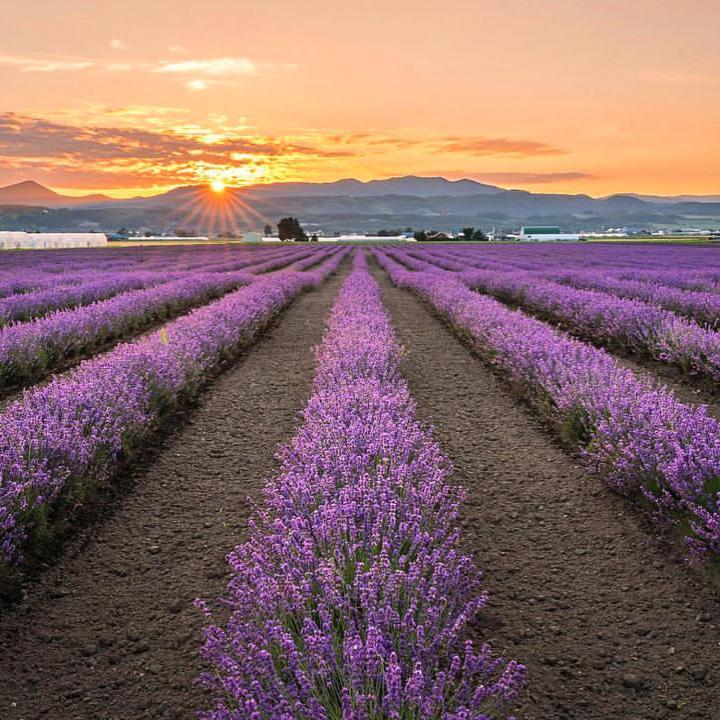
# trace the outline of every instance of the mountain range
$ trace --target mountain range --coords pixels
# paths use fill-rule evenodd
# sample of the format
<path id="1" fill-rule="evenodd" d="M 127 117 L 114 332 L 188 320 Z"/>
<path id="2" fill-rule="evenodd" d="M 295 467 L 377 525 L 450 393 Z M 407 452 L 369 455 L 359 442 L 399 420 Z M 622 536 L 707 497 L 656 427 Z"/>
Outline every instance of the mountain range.
<path id="1" fill-rule="evenodd" d="M 273 225 L 284 215 L 297 216 L 307 229 L 322 229 L 326 231 L 368 231 L 407 227 L 444 230 L 466 226 L 515 230 L 522 224 L 560 225 L 566 231 L 622 227 L 644 229 L 683 227 L 720 227 L 720 195 L 667 197 L 620 194 L 597 199 L 585 194 L 550 194 L 506 189 L 469 179 L 450 180 L 440 177 L 408 176 L 364 182 L 352 178 L 324 183 L 286 182 L 225 189 L 222 193 L 212 193 L 207 186 L 183 186 L 155 196 L 117 199 L 98 194 L 75 197 L 63 195 L 30 180 L 0 188 L 0 230 L 95 230 L 112 232 L 124 227 L 131 230 L 209 232 L 225 230 L 260 230 L 265 223 Z"/>

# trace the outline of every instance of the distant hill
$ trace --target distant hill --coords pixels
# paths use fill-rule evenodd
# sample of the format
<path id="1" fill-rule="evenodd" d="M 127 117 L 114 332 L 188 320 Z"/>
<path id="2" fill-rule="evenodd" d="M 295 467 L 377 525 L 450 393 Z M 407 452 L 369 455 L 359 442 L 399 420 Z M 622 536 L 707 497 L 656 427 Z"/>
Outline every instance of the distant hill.
<path id="1" fill-rule="evenodd" d="M 0 189 L 0 229 L 37 230 L 95 230 L 111 232 L 123 227 L 133 230 L 213 232 L 219 229 L 211 224 L 222 216 L 227 227 L 239 230 L 258 230 L 266 223 L 275 225 L 282 216 L 297 216 L 309 230 L 374 232 L 381 229 L 417 228 L 445 230 L 471 226 L 487 229 L 517 230 L 523 224 L 559 225 L 566 231 L 593 230 L 609 227 L 648 229 L 691 227 L 720 227 L 720 202 L 708 196 L 700 200 L 689 198 L 646 199 L 633 194 L 620 194 L 598 199 L 584 194 L 539 193 L 505 189 L 468 179 L 451 181 L 444 178 L 410 176 L 364 182 L 348 179 L 325 183 L 279 183 L 227 189 L 223 195 L 216 195 L 205 186 L 182 186 L 152 197 L 113 199 L 98 194 L 71 199 L 31 181 Z"/>
<path id="2" fill-rule="evenodd" d="M 34 181 L 29 180 L 0 188 L 0 205 L 32 205 L 48 207 L 59 207 L 92 203 L 110 200 L 107 196 L 100 194 L 94 194 L 77 197 L 62 195 Z"/>
<path id="3" fill-rule="evenodd" d="M 645 195 L 637 194 L 632 194 L 632 197 L 652 202 L 661 203 L 690 202 L 720 202 L 720 195 L 690 195 L 668 196 Z"/>

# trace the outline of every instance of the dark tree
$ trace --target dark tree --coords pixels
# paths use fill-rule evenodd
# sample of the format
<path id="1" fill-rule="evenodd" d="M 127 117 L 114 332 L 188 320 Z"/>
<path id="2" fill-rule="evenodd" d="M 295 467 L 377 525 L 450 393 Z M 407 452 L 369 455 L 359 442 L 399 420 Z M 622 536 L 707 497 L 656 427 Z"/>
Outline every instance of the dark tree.
<path id="1" fill-rule="evenodd" d="M 318 242 L 318 235 L 315 233 L 313 233 L 310 238 L 310 242 Z"/>
<path id="2" fill-rule="evenodd" d="M 308 237 L 304 231 L 297 218 L 290 217 L 282 218 L 278 225 L 278 234 L 281 241 L 289 240 L 292 241 L 308 241 Z"/>
<path id="3" fill-rule="evenodd" d="M 414 232 L 413 236 L 416 241 L 423 241 L 427 240 L 427 233 L 423 230 L 419 230 Z"/>
<path id="4" fill-rule="evenodd" d="M 475 228 L 473 227 L 467 227 L 462 229 L 462 233 L 465 240 L 468 241 L 472 240 L 475 232 Z"/>
<path id="5" fill-rule="evenodd" d="M 264 237 L 268 237 L 272 235 L 272 226 L 268 224 L 267 223 L 264 227 Z"/>
<path id="6" fill-rule="evenodd" d="M 488 236 L 481 230 L 479 229 L 474 232 L 472 236 L 472 240 L 477 241 L 489 241 L 489 240 Z"/>

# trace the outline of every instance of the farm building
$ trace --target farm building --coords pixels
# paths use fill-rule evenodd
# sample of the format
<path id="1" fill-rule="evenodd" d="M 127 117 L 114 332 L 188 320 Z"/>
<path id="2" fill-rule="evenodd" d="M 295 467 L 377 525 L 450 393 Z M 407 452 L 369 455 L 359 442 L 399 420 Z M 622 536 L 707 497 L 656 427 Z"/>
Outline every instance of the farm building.
<path id="1" fill-rule="evenodd" d="M 15 231 L 0 231 L 0 249 L 39 249 L 62 248 L 95 247 L 101 247 L 107 245 L 106 235 L 102 233 L 31 233 Z"/>
<path id="2" fill-rule="evenodd" d="M 555 226 L 523 226 L 520 231 L 519 240 L 524 241 L 579 241 L 580 235 L 576 233 L 563 233 L 559 227 Z"/>

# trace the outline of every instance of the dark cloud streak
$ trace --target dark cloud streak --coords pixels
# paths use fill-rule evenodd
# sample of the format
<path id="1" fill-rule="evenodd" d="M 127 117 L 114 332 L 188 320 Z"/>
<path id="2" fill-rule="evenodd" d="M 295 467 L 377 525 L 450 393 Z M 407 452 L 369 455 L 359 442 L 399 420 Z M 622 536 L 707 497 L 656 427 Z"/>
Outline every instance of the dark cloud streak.
<path id="1" fill-rule="evenodd" d="M 274 157 L 289 155 L 303 155 L 321 157 L 342 157 L 352 155 L 349 151 L 327 149 L 289 142 L 281 139 L 258 139 L 246 137 L 227 137 L 211 143 L 205 142 L 201 139 L 171 132 L 161 132 L 130 128 L 94 127 L 83 128 L 11 113 L 0 113 L 0 157 L 32 158 L 37 157 L 73 157 L 85 162 L 132 159 L 161 162 L 199 159 L 213 163 L 233 163 L 232 154 Z"/>
<path id="2" fill-rule="evenodd" d="M 567 154 L 566 150 L 538 141 L 503 138 L 471 137 L 448 137 L 437 146 L 436 152 L 443 153 L 459 153 L 482 156 L 503 155 L 527 157 L 542 156 L 549 156 Z"/>
<path id="3" fill-rule="evenodd" d="M 483 181 L 502 183 L 541 184 L 581 180 L 594 180 L 599 179 L 594 175 L 589 173 L 578 171 L 568 171 L 564 172 L 503 172 L 477 173 L 471 174 L 477 179 Z"/>

